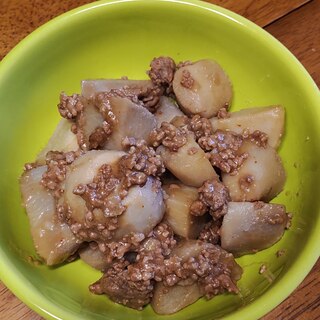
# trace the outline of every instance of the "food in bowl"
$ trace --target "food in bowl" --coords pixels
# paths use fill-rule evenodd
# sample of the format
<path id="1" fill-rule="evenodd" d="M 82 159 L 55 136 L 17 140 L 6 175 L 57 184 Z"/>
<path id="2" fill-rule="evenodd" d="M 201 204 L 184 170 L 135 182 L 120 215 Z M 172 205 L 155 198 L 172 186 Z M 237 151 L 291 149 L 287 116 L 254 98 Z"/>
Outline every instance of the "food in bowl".
<path id="1" fill-rule="evenodd" d="M 156 313 L 167 314 L 176 312 L 204 296 L 209 299 L 224 292 L 238 293 L 237 281 L 241 278 L 242 269 L 235 260 L 235 256 L 256 252 L 271 246 L 281 238 L 289 221 L 285 206 L 268 202 L 282 191 L 285 181 L 285 171 L 276 150 L 280 143 L 284 126 L 284 109 L 280 106 L 253 108 L 231 113 L 232 87 L 230 79 L 217 62 L 210 60 L 176 63 L 169 56 L 152 59 L 148 73 L 150 80 L 129 80 L 125 78 L 116 80 L 83 80 L 82 93 L 69 96 L 62 92 L 58 108 L 62 118 L 48 143 L 33 163 L 27 163 L 20 180 L 21 190 L 30 223 L 32 236 L 37 252 L 47 265 L 58 265 L 80 257 L 86 263 L 103 272 L 102 278 L 89 287 L 93 293 L 106 295 L 115 302 L 140 310 L 150 302 Z"/>

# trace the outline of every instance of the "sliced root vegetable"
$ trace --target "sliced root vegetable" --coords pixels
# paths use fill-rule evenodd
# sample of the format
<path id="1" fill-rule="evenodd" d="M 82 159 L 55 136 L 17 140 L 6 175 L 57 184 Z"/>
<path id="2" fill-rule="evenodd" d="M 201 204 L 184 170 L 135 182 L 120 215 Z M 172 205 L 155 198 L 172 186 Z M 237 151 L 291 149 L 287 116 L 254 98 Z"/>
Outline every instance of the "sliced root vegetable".
<path id="1" fill-rule="evenodd" d="M 202 117 L 209 118 L 216 115 L 220 109 L 231 103 L 232 95 L 232 87 L 229 79 L 219 64 L 211 60 L 200 60 L 192 64 L 184 66 L 176 71 L 173 82 L 173 89 L 180 106 L 187 114 L 200 114 Z"/>
<path id="2" fill-rule="evenodd" d="M 122 204 L 126 207 L 126 211 L 119 217 L 119 228 L 115 231 L 114 239 L 120 239 L 124 236 L 130 233 L 142 233 L 147 236 L 152 230 L 163 218 L 165 210 L 162 191 L 160 183 L 156 179 L 149 177 L 145 185 L 141 187 L 139 186 L 134 186 L 130 188 L 127 196 L 123 199 Z"/>
<path id="3" fill-rule="evenodd" d="M 98 246 L 92 243 L 90 243 L 85 247 L 79 250 L 79 255 L 82 260 L 89 265 L 98 270 L 103 271 L 107 269 L 111 264 L 103 253 L 99 250 Z"/>
<path id="4" fill-rule="evenodd" d="M 171 227 L 173 229 L 174 233 L 185 238 L 190 239 L 195 239 L 198 237 L 206 222 L 206 216 L 200 216 L 198 217 L 190 214 L 190 207 L 193 202 L 198 199 L 198 192 L 196 188 L 186 186 L 182 184 L 170 184 L 163 186 L 165 192 L 167 196 L 165 199 L 166 209 L 165 218 L 167 222 Z"/>
<path id="5" fill-rule="evenodd" d="M 160 127 L 162 122 L 169 122 L 177 116 L 182 116 L 184 115 L 182 111 L 180 110 L 178 106 L 174 100 L 168 97 L 164 96 L 162 96 L 159 103 L 159 106 L 154 114 L 157 122 L 157 126 Z"/>
<path id="6" fill-rule="evenodd" d="M 82 80 L 82 94 L 85 98 L 89 98 L 93 97 L 96 93 L 101 92 L 107 92 L 113 89 L 124 89 L 127 93 L 136 95 L 142 92 L 152 88 L 153 84 L 150 80 L 133 80 L 111 79 L 99 79 L 97 80 Z"/>
<path id="7" fill-rule="evenodd" d="M 222 248 L 239 256 L 248 253 L 254 253 L 257 251 L 270 247 L 280 239 L 283 234 L 288 221 L 288 218 L 285 206 L 277 204 L 269 204 L 261 202 L 256 202 L 252 203 L 246 202 L 230 202 L 228 205 L 228 212 L 224 217 L 222 226 L 220 230 L 221 238 L 221 244 Z"/>
<path id="8" fill-rule="evenodd" d="M 80 184 L 84 185 L 92 182 L 98 171 L 102 165 L 107 164 L 111 166 L 114 173 L 117 173 L 119 160 L 125 153 L 120 151 L 100 150 L 92 150 L 75 160 L 68 169 L 65 182 L 65 189 L 64 198 L 66 203 L 70 206 L 72 219 L 76 222 L 82 224 L 86 222 L 86 218 L 85 217 L 88 210 L 84 199 L 73 192 Z M 97 212 L 97 217 L 101 218 L 101 213 Z"/>
<path id="9" fill-rule="evenodd" d="M 157 152 L 162 158 L 167 169 L 168 169 L 182 182 L 187 185 L 196 187 L 200 187 L 203 183 L 205 181 L 209 179 L 219 178 L 218 177 L 209 161 L 206 156 L 205 153 L 199 146 L 194 139 L 193 135 L 189 134 L 187 137 L 187 143 L 178 149 L 178 151 L 174 152 L 163 146 L 158 147 Z"/>
<path id="10" fill-rule="evenodd" d="M 116 117 L 116 123 L 112 129 L 112 133 L 104 147 L 105 149 L 114 150 L 123 150 L 122 139 L 126 137 L 132 137 L 138 139 L 142 139 L 148 142 L 150 133 L 156 126 L 156 120 L 154 115 L 145 108 L 132 102 L 129 99 L 117 97 L 111 97 L 110 102 L 113 112 Z"/>
<path id="11" fill-rule="evenodd" d="M 220 119 L 216 118 L 212 118 L 210 119 L 212 126 L 215 130 L 227 130 L 232 131 L 239 134 L 242 134 L 244 130 L 249 130 L 250 134 L 257 130 L 264 132 L 268 135 L 268 143 L 271 147 L 276 148 L 280 145 L 281 139 L 284 131 L 285 111 L 282 106 L 268 106 L 266 107 L 257 107 L 248 109 L 244 109 L 237 112 L 229 113 L 229 117 Z"/>
<path id="12" fill-rule="evenodd" d="M 152 300 L 151 305 L 154 311 L 159 314 L 171 314 L 177 312 L 182 309 L 195 302 L 202 297 L 198 284 L 193 284 L 185 286 L 177 285 L 170 287 L 166 287 L 161 283 L 157 283 L 155 287 Z"/>
<path id="13" fill-rule="evenodd" d="M 222 180 L 224 184 L 229 190 L 232 201 L 240 202 L 245 201 L 256 201 L 260 200 L 268 202 L 269 201 L 282 191 L 286 178 L 284 169 L 280 158 L 275 149 L 267 145 L 266 147 L 260 147 L 251 142 L 244 142 L 240 148 L 238 153 L 247 153 L 248 157 L 236 173 L 226 174 L 228 173 L 222 173 Z"/>
<path id="14" fill-rule="evenodd" d="M 24 204 L 26 209 L 30 224 L 32 237 L 37 252 L 45 261 L 47 265 L 53 265 L 58 264 L 64 261 L 78 249 L 80 242 L 74 235 L 66 223 L 59 221 L 56 209 L 56 204 L 53 197 L 40 183 L 43 173 L 47 170 L 47 166 L 41 166 L 25 172 L 20 179 L 20 185 Z"/>
<path id="15" fill-rule="evenodd" d="M 58 124 L 54 132 L 49 140 L 47 144 L 38 155 L 36 159 L 36 162 L 42 165 L 46 163 L 46 154 L 50 151 L 57 151 L 66 152 L 75 151 L 79 149 L 78 143 L 77 142 L 77 138 L 75 134 L 71 132 L 71 127 L 72 123 L 66 119 L 62 119 Z"/>

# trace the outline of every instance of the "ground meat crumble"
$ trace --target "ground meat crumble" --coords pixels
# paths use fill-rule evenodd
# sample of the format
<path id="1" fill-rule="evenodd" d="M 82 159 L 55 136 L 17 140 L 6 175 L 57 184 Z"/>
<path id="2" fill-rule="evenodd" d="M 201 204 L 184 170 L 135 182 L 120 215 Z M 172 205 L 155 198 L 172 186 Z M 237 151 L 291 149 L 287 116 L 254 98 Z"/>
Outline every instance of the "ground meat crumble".
<path id="1" fill-rule="evenodd" d="M 188 132 L 189 131 L 184 128 L 178 128 L 171 124 L 167 122 L 162 122 L 161 127 L 153 130 L 150 135 L 150 140 L 153 147 L 157 147 L 162 144 L 162 145 L 166 147 L 171 151 L 176 152 L 176 151 L 187 143 L 187 136 Z"/>
<path id="2" fill-rule="evenodd" d="M 230 200 L 230 196 L 227 187 L 223 185 L 220 181 L 216 180 L 207 180 L 198 190 L 199 196 L 198 200 L 195 200 L 192 204 L 190 208 L 190 213 L 196 216 L 200 216 L 208 212 L 212 215 L 213 219 L 216 220 L 220 219 L 224 215 L 225 215 L 227 211 L 227 205 Z"/>
<path id="3" fill-rule="evenodd" d="M 183 70 L 182 73 L 182 78 L 180 82 L 182 86 L 188 89 L 190 89 L 192 88 L 194 84 L 194 80 L 191 75 L 191 73 L 187 70 Z"/>
<path id="4" fill-rule="evenodd" d="M 241 276 L 241 269 L 235 262 L 233 256 L 220 248 L 207 243 L 198 255 L 184 261 L 172 252 L 177 242 L 174 239 L 172 230 L 166 224 L 160 223 L 149 236 L 140 246 L 131 262 L 124 258 L 115 263 L 107 270 L 99 281 L 90 286 L 90 290 L 94 293 L 99 294 L 106 294 L 114 301 L 139 310 L 149 303 L 152 297 L 152 293 L 155 283 L 162 281 L 164 285 L 169 287 L 180 283 L 185 285 L 197 282 L 205 296 L 209 299 L 218 294 L 226 291 L 233 292 L 238 292 L 235 282 Z"/>
<path id="5" fill-rule="evenodd" d="M 122 143 L 124 147 L 129 149 L 126 155 L 121 158 L 119 165 L 122 173 L 124 177 L 124 185 L 128 188 L 133 185 L 143 185 L 146 183 L 148 176 L 158 177 L 163 174 L 165 170 L 163 162 L 160 156 L 156 154 L 155 150 L 151 147 L 149 147 L 145 141 L 126 137 L 128 138 L 123 139 Z"/>
<path id="6" fill-rule="evenodd" d="M 173 59 L 169 57 L 157 57 L 159 58 L 154 58 L 151 62 L 150 66 L 151 68 L 148 72 L 148 74 L 152 82 L 157 86 L 163 86 L 170 89 L 172 86 L 172 82 L 173 80 L 176 67 L 175 63 Z"/>
<path id="7" fill-rule="evenodd" d="M 256 130 L 253 132 L 251 134 L 249 130 L 244 130 L 244 131 L 242 134 L 243 139 L 244 139 L 247 141 L 249 141 L 256 144 L 258 147 L 262 147 L 264 148 L 267 146 L 268 142 L 268 135 L 262 131 Z"/>
<path id="8" fill-rule="evenodd" d="M 58 105 L 58 109 L 61 116 L 69 120 L 71 119 L 75 119 L 78 115 L 78 114 L 82 112 L 84 107 L 82 102 L 81 100 L 81 96 L 77 94 L 73 94 L 72 96 L 67 96 L 63 91 L 60 96 L 60 102 Z"/>
<path id="9" fill-rule="evenodd" d="M 236 173 L 248 156 L 248 153 L 239 153 L 239 148 L 241 147 L 243 140 L 242 136 L 234 133 L 220 130 L 216 130 L 214 134 L 202 137 L 197 141 L 202 149 L 208 152 L 208 157 L 212 165 L 218 168 L 223 172 L 230 173 Z"/>
<path id="10" fill-rule="evenodd" d="M 197 140 L 203 137 L 203 138 L 213 134 L 213 129 L 211 123 L 208 118 L 203 118 L 198 115 L 194 115 L 190 120 L 189 124 L 188 125 L 188 129 L 194 133 Z"/>
<path id="11" fill-rule="evenodd" d="M 69 152 L 65 153 L 56 151 L 49 151 L 46 156 L 46 161 L 47 169 L 42 176 L 41 183 L 45 188 L 51 192 L 55 199 L 59 199 L 63 193 L 62 182 L 65 180 L 67 167 L 69 165 L 79 156 L 79 152 Z"/>
<path id="12" fill-rule="evenodd" d="M 220 240 L 220 233 L 221 221 L 219 220 L 217 221 L 211 221 L 206 224 L 203 229 L 200 233 L 198 239 L 209 243 L 215 244 L 219 244 Z"/>

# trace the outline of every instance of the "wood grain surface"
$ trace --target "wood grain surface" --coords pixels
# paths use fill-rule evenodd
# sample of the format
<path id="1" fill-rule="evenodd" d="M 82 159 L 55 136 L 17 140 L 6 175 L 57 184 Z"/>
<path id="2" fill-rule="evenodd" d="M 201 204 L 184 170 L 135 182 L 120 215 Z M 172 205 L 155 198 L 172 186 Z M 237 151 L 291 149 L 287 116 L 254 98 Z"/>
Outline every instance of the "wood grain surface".
<path id="1" fill-rule="evenodd" d="M 263 27 L 285 45 L 303 64 L 316 82 L 319 87 L 320 85 L 320 0 L 236 0 L 207 0 L 212 3 L 217 4 L 242 15 Z M 93 1 L 89 0 L 0 0 L 0 60 L 22 39 L 39 26 L 56 16 L 71 9 Z M 298 288 L 282 303 L 262 319 L 267 320 L 277 319 L 282 320 L 313 320 L 320 319 L 320 259 Z M 0 281 L 0 319 L 25 320 L 38 320 L 43 319 L 18 300 Z"/>

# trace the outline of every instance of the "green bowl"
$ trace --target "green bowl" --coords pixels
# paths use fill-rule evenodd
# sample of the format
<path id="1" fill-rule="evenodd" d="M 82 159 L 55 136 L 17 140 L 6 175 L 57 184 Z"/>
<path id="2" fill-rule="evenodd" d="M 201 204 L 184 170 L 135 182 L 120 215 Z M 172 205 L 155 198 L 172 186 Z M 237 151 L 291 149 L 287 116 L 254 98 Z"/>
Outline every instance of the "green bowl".
<path id="1" fill-rule="evenodd" d="M 294 213 L 292 226 L 275 246 L 254 255 L 243 256 L 238 261 L 244 269 L 244 275 L 239 284 L 242 294 L 218 296 L 210 301 L 202 299 L 178 313 L 164 319 L 255 319 L 267 313 L 289 295 L 305 277 L 319 256 L 320 248 L 320 201 L 319 190 L 320 172 L 318 163 L 320 158 L 320 97 L 317 87 L 298 61 L 274 38 L 248 20 L 221 8 L 198 1 L 158 0 L 139 0 L 135 1 L 108 1 L 96 2 L 72 11 L 57 18 L 37 30 L 18 45 L 0 64 L 0 144 L 3 155 L 0 160 L 1 168 L 0 191 L 0 278 L 23 302 L 47 319 L 161 319 L 165 318 L 154 314 L 150 306 L 140 312 L 112 303 L 104 296 L 97 296 L 89 293 L 87 286 L 100 277 L 100 273 L 79 261 L 54 268 L 34 264 L 29 257 L 35 255 L 26 214 L 22 208 L 18 182 L 24 163 L 32 161 L 48 139 L 59 119 L 56 106 L 60 91 L 65 90 L 69 94 L 80 91 L 80 80 L 88 78 L 117 78 L 125 75 L 131 78 L 146 78 L 145 70 L 153 57 L 161 55 L 172 56 L 176 61 L 209 58 L 217 60 L 227 72 L 232 80 L 234 89 L 233 111 L 246 107 L 282 104 L 286 110 L 286 132 L 280 151 L 287 174 L 285 189 L 273 202 L 285 203 L 288 211 Z M 261 264 L 266 264 L 269 270 L 266 276 L 258 274 Z M 278 249 L 286 249 L 286 255 L 276 258 Z"/>

